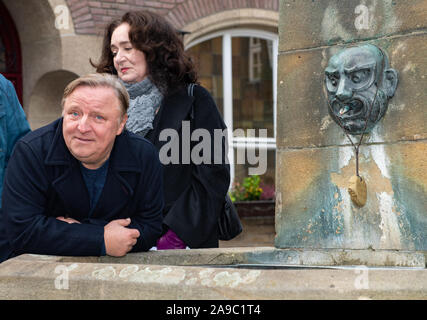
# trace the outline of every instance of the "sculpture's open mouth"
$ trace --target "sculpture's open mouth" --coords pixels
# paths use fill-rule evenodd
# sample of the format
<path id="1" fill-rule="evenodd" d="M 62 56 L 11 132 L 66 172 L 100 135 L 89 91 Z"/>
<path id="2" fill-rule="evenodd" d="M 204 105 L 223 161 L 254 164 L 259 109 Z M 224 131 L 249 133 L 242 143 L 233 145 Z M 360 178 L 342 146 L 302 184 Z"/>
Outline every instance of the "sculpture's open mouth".
<path id="1" fill-rule="evenodd" d="M 364 105 L 362 101 L 355 99 L 354 100 L 348 101 L 344 103 L 339 101 L 335 101 L 334 106 L 334 113 L 340 118 L 344 120 L 348 120 L 358 118 L 361 116 L 364 110 Z"/>

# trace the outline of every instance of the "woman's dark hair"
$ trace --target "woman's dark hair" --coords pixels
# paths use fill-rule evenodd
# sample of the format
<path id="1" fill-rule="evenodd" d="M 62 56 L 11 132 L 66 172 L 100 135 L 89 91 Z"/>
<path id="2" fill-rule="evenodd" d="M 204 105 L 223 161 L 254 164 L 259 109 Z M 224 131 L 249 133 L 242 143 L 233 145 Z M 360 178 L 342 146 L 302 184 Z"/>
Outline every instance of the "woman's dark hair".
<path id="1" fill-rule="evenodd" d="M 113 21 L 106 27 L 103 42 L 102 52 L 100 60 L 98 64 L 89 61 L 96 68 L 96 72 L 101 73 L 105 73 L 118 74 L 114 67 L 113 56 L 111 50 L 111 38 L 115 29 L 122 24 L 126 23 L 130 25 L 129 38 L 133 46 L 140 51 L 144 52 L 149 72 L 149 77 L 156 86 L 165 94 L 170 92 L 189 83 L 193 83 L 197 82 L 197 74 L 193 63 L 190 57 L 185 53 L 183 43 L 179 31 L 175 29 L 172 25 L 159 15 L 149 11 L 139 11 L 135 12 L 128 12 L 119 19 Z"/>

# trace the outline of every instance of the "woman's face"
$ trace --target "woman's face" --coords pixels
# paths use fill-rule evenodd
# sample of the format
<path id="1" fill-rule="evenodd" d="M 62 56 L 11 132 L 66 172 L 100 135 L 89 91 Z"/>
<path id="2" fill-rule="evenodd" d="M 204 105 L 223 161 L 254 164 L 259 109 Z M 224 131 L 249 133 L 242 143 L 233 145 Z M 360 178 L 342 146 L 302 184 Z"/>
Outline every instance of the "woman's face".
<path id="1" fill-rule="evenodd" d="M 112 35 L 110 45 L 113 56 L 114 66 L 118 74 L 119 78 L 128 83 L 134 83 L 142 81 L 148 74 L 148 70 L 145 55 L 143 52 L 135 48 L 130 41 L 129 36 L 130 25 L 126 23 L 123 23 L 115 29 Z"/>

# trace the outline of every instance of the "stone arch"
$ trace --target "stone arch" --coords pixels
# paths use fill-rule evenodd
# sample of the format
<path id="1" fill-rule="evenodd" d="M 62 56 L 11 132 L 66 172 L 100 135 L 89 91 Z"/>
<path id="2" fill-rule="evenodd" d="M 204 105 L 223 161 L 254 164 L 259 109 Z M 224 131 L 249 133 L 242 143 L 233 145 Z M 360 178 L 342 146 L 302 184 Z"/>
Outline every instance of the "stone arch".
<path id="1" fill-rule="evenodd" d="M 61 37 L 67 32 L 73 32 L 73 26 L 71 18 L 69 16 L 70 26 L 69 30 L 60 30 L 55 27 L 55 23 L 56 17 L 54 9 L 61 5 L 67 7 L 64 0 L 2 0 L 8 10 L 14 21 L 21 41 L 22 59 L 23 73 L 22 71 L 23 83 L 23 105 L 25 110 L 27 110 L 30 96 L 37 81 L 44 73 L 57 70 L 62 68 L 62 42 Z"/>
<path id="2" fill-rule="evenodd" d="M 196 20 L 184 26 L 184 30 L 190 33 L 185 36 L 184 41 L 185 46 L 197 39 L 210 33 L 225 29 L 244 27 L 250 27 L 256 29 L 262 29 L 278 34 L 278 25 L 279 17 L 278 12 L 268 10 L 248 8 L 249 9 L 237 9 L 219 12 Z"/>
<path id="3" fill-rule="evenodd" d="M 256 11 L 260 10 L 263 11 L 270 11 L 278 13 L 279 9 L 279 0 L 267 0 L 259 1 L 255 0 L 239 1 L 222 1 L 200 0 L 190 0 L 179 4 L 166 15 L 166 18 L 172 22 L 177 28 L 182 28 L 194 21 L 220 13 L 231 11 L 238 17 L 239 15 L 238 11 L 248 9 Z"/>
<path id="4" fill-rule="evenodd" d="M 72 72 L 65 70 L 56 70 L 45 74 L 38 80 L 30 97 L 27 112 L 27 117 L 31 127 L 33 130 L 45 125 L 60 117 L 62 112 L 61 103 L 64 89 L 69 83 L 78 77 L 78 75 Z"/>

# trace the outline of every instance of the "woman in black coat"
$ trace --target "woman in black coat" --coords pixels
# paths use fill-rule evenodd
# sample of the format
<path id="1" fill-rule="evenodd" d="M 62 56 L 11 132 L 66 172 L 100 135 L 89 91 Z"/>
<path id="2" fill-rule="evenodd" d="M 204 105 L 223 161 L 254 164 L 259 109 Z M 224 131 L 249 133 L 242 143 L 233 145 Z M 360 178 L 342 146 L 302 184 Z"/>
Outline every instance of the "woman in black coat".
<path id="1" fill-rule="evenodd" d="M 148 139 L 158 148 L 164 169 L 164 187 L 165 205 L 163 227 L 163 234 L 157 243 L 157 249 L 207 248 L 218 247 L 218 217 L 223 208 L 230 181 L 229 166 L 226 161 L 227 155 L 225 125 L 213 99 L 206 89 L 197 84 L 197 77 L 193 64 L 185 53 L 179 33 L 162 17 L 149 11 L 127 12 L 121 19 L 113 21 L 106 29 L 100 62 L 93 65 L 97 68 L 97 72 L 117 74 L 128 90 L 131 101 L 128 113 L 127 129 Z"/>

